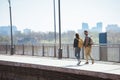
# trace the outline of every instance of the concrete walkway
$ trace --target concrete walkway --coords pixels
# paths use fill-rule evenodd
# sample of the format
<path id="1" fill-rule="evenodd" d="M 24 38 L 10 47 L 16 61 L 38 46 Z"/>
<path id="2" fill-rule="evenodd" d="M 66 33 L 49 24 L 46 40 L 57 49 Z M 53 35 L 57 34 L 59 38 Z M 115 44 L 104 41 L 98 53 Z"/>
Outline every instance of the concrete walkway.
<path id="1" fill-rule="evenodd" d="M 48 68 L 53 70 L 53 67 L 55 68 L 60 68 L 66 70 L 65 72 L 69 72 L 69 74 L 71 70 L 71 74 L 72 73 L 81 74 L 94 75 L 94 76 L 98 74 L 95 73 L 103 73 L 98 76 L 101 77 L 103 76 L 103 78 L 106 78 L 111 76 L 107 76 L 104 74 L 117 75 L 116 77 L 117 79 L 115 80 L 120 80 L 120 63 L 110 62 L 95 61 L 95 63 L 94 64 L 88 63 L 90 64 L 84 64 L 85 62 L 85 60 L 80 60 L 82 61 L 80 65 L 79 66 L 75 65 L 77 64 L 77 60 L 75 59 L 60 59 L 54 58 L 44 57 L 28 56 L 14 55 L 10 56 L 12 55 L 0 55 L 0 64 L 4 65 L 6 64 L 11 65 L 7 63 L 9 62 L 18 63 L 16 64 L 14 65 L 21 66 L 19 65 L 24 64 L 32 64 L 28 66 L 34 67 L 36 67 L 33 65 L 39 65 L 52 67 L 52 68 Z M 88 71 L 86 72 L 79 72 L 81 71 Z M 73 73 L 72 71 L 73 69 L 74 71 Z M 90 72 L 94 72 L 93 74 Z M 20 63 L 22 64 L 18 64 Z M 27 66 L 29 65 L 25 65 Z M 55 69 L 57 70 L 59 69 Z M 62 71 L 61 69 L 60 71 Z M 114 75 L 113 77 L 115 77 Z M 111 77 L 112 79 L 112 76 Z"/>

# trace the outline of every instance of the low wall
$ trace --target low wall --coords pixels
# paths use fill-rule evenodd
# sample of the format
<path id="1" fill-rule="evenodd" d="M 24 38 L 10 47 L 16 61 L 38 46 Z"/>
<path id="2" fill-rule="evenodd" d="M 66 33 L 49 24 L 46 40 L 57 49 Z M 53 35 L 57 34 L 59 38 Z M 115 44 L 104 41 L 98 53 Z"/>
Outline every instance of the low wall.
<path id="1" fill-rule="evenodd" d="M 59 67 L 49 66 L 40 65 L 32 64 L 22 63 L 14 62 L 4 61 L 0 61 L 0 80 L 120 80 L 120 76 L 118 75 L 109 74 L 105 73 L 95 72 L 90 71 L 78 70 L 66 68 Z"/>

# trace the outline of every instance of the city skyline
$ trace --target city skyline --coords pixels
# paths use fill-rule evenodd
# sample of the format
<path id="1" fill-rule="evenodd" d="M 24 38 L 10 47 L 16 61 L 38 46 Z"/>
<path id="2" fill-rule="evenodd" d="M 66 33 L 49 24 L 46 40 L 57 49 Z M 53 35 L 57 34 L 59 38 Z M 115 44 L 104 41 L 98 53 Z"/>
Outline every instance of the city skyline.
<path id="1" fill-rule="evenodd" d="M 77 31 L 77 30 L 82 28 L 82 23 L 85 22 L 89 24 L 90 28 L 95 27 L 97 22 L 102 22 L 103 24 L 104 31 L 108 24 L 116 24 L 120 25 L 119 21 L 120 21 L 120 0 L 61 0 L 61 26 L 62 32 L 69 30 L 73 30 Z M 44 31 L 42 32 L 49 31 L 54 31 L 53 18 L 53 0 L 15 0 L 11 0 L 12 12 L 13 25 L 14 25 L 18 27 L 18 30 L 22 30 L 26 28 L 28 28 L 35 31 Z M 4 26 L 9 25 L 9 8 L 7 0 L 0 0 L 0 26 Z M 56 18 L 57 25 L 56 27 L 58 32 L 58 18 L 57 0 L 56 1 Z"/>
<path id="2" fill-rule="evenodd" d="M 107 24 L 106 29 L 105 27 L 105 31 L 103 31 L 103 23 L 101 22 L 97 22 L 95 26 L 94 24 L 94 27 L 90 28 L 92 26 L 89 26 L 89 24 L 85 22 L 81 23 L 83 25 L 81 26 L 82 28 L 77 29 L 77 32 L 80 32 L 80 34 L 82 30 L 82 33 L 85 29 L 86 30 L 94 32 L 99 32 L 97 33 L 105 32 L 112 31 L 115 32 L 113 31 L 117 32 L 115 31 L 120 32 L 120 26 L 117 24 Z M 17 26 L 13 25 L 13 30 L 14 34 L 16 31 L 24 33 L 28 32 L 26 33 L 30 32 L 29 33 L 33 32 L 37 32 L 29 28 L 25 28 L 21 30 L 19 30 Z M 10 26 L 0 26 L 0 35 L 2 33 L 3 34 L 7 34 L 5 33 L 9 34 L 8 33 L 10 34 Z M 65 32 L 71 31 L 75 31 L 76 30 L 68 30 L 66 31 Z M 50 32 L 55 32 L 53 31 L 47 31 Z M 40 31 L 38 32 L 42 32 L 44 31 Z M 64 33 L 63 31 L 62 33 Z"/>

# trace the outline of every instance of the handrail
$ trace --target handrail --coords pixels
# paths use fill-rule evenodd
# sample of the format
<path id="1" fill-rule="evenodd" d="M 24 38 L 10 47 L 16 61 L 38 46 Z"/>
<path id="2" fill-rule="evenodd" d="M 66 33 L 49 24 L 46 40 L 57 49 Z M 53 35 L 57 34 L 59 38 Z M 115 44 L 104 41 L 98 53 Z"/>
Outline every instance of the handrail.
<path id="1" fill-rule="evenodd" d="M 58 44 L 54 45 L 56 44 L 48 44 L 32 45 L 33 44 L 26 45 L 22 44 L 24 45 L 14 45 L 15 49 L 15 54 L 18 55 L 23 55 L 38 56 L 53 57 L 58 57 L 58 50 L 59 46 Z M 107 61 L 111 61 L 120 62 L 120 44 L 94 44 L 92 47 L 92 55 L 95 59 L 96 60 Z M 62 44 L 61 46 L 63 50 L 62 57 L 65 58 L 75 58 L 74 55 L 74 51 L 73 44 Z M 10 45 L 2 44 L 0 44 L 0 54 L 10 54 Z M 81 59 L 85 59 L 84 55 L 84 51 L 82 48 L 81 55 Z"/>

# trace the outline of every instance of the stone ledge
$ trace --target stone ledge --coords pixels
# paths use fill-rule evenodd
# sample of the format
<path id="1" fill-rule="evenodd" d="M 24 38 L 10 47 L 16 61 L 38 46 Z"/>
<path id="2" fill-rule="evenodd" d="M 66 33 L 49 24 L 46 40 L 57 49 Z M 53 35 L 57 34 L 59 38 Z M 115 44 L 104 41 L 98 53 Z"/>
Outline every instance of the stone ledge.
<path id="1" fill-rule="evenodd" d="M 10 66 L 17 67 L 23 67 L 28 68 L 39 69 L 43 70 L 54 71 L 63 73 L 67 73 L 79 75 L 83 75 L 95 77 L 106 79 L 115 80 L 120 80 L 120 75 L 107 73 L 99 72 L 91 71 L 83 70 L 79 69 L 81 70 L 68 68 L 60 67 L 53 66 L 41 65 L 37 64 L 23 63 L 18 62 L 4 61 L 1 60 L 0 63 L 0 65 Z"/>

